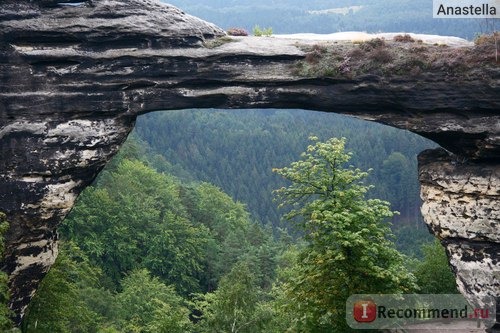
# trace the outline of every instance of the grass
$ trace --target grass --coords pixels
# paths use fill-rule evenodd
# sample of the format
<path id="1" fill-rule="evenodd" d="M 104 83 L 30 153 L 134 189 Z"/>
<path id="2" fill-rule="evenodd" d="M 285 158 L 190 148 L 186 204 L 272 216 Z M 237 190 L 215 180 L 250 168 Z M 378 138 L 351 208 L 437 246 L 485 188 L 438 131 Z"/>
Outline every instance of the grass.
<path id="1" fill-rule="evenodd" d="M 408 43 L 412 43 L 416 42 L 409 34 L 405 34 L 403 35 L 398 35 L 394 36 L 393 40 L 396 42 Z"/>
<path id="2" fill-rule="evenodd" d="M 222 37 L 221 37 L 209 40 L 204 43 L 204 46 L 207 48 L 211 49 L 216 48 L 228 43 L 234 42 L 236 41 L 232 38 L 228 36 L 224 36 Z"/>
<path id="3" fill-rule="evenodd" d="M 264 36 L 268 37 L 272 35 L 273 33 L 273 29 L 270 27 L 262 29 L 259 25 L 255 25 L 253 29 L 253 35 L 259 37 Z"/>
<path id="4" fill-rule="evenodd" d="M 486 45 L 494 45 L 493 51 L 495 55 L 495 60 L 498 64 L 499 58 L 499 51 L 500 47 L 499 43 L 500 37 L 500 32 L 496 31 L 491 34 L 485 34 L 477 36 L 475 40 L 475 45 L 479 46 Z"/>

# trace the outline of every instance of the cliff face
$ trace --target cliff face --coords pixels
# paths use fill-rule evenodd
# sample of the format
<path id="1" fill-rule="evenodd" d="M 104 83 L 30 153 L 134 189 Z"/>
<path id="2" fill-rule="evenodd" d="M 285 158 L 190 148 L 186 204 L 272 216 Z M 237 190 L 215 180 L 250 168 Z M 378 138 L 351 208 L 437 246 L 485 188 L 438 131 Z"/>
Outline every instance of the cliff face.
<path id="1" fill-rule="evenodd" d="M 176 8 L 150 0 L 36 1 L 2 1 L 0 9 L 0 211 L 6 213 L 11 226 L 6 237 L 7 251 L 3 268 L 9 274 L 13 308 L 20 319 L 39 282 L 57 256 L 57 226 L 69 211 L 80 191 L 88 185 L 119 148 L 133 126 L 136 116 L 149 111 L 194 108 L 297 108 L 343 113 L 413 131 L 432 139 L 450 152 L 427 152 L 421 156 L 420 165 L 424 217 L 430 228 L 445 244 L 461 290 L 470 299 L 476 301 L 484 295 L 499 296 L 499 212 L 500 179 L 497 159 L 500 154 L 500 68 L 494 61 L 490 45 L 446 47 L 413 43 L 379 42 L 354 43 L 350 41 L 324 42 L 275 38 L 227 37 L 221 29 L 184 13 Z"/>
<path id="2" fill-rule="evenodd" d="M 429 228 L 441 241 L 446 249 L 452 269 L 455 274 L 458 287 L 462 294 L 466 295 L 469 300 L 482 307 L 492 306 L 491 301 L 491 296 L 499 297 L 500 288 L 500 164 L 498 160 L 487 163 L 478 163 L 451 158 L 447 152 L 438 149 L 423 152 L 419 156 L 421 195 L 424 201 L 421 211 Z"/>

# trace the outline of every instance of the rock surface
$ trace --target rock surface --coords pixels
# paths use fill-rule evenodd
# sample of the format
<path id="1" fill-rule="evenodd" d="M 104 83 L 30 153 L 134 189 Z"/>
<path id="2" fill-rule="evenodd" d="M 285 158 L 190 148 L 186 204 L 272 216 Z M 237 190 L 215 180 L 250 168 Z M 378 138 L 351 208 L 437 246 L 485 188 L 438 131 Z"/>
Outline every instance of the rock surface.
<path id="1" fill-rule="evenodd" d="M 419 156 L 419 177 L 421 185 L 421 195 L 424 202 L 421 209 L 423 215 L 432 233 L 441 240 L 446 249 L 452 269 L 457 279 L 458 289 L 474 304 L 481 308 L 495 308 L 491 296 L 500 297 L 500 161 L 496 160 L 489 163 L 474 163 L 454 158 L 442 149 L 423 151 Z"/>
<path id="2" fill-rule="evenodd" d="M 498 273 L 499 225 L 498 197 L 500 189 L 497 160 L 500 155 L 500 69 L 488 45 L 452 47 L 388 42 L 381 47 L 368 43 L 358 44 L 347 41 L 325 42 L 285 38 L 229 37 L 220 29 L 170 6 L 152 0 L 34 1 L 7 1 L 0 2 L 0 208 L 7 216 L 11 226 L 6 236 L 7 249 L 3 269 L 9 273 L 13 307 L 19 321 L 39 282 L 57 256 L 57 226 L 68 213 L 81 190 L 90 183 L 118 149 L 133 127 L 136 116 L 149 111 L 194 108 L 298 108 L 347 114 L 409 130 L 429 138 L 455 154 L 428 153 L 420 160 L 424 218 L 432 230 L 445 243 L 462 292 L 473 301 L 484 293 L 499 296 L 498 278 L 483 271 L 487 267 Z M 342 59 L 340 64 L 325 62 L 330 59 Z M 474 273 L 466 273 L 473 262 Z"/>

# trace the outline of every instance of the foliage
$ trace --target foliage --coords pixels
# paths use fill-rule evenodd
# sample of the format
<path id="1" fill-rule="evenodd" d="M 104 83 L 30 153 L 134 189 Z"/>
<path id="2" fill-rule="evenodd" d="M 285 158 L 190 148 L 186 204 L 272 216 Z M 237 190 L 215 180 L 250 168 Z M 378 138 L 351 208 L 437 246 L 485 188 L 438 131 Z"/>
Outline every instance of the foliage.
<path id="1" fill-rule="evenodd" d="M 393 224 L 392 228 L 395 235 L 395 241 L 397 249 L 409 257 L 415 258 L 419 260 L 423 258 L 424 254 L 422 250 L 422 245 L 427 244 L 431 242 L 435 239 L 426 226 L 422 225 L 418 227 L 407 225 L 394 226 Z"/>
<path id="2" fill-rule="evenodd" d="M 63 242 L 61 248 L 61 252 L 53 266 L 42 283 L 31 303 L 22 325 L 23 332 L 115 332 L 159 332 L 172 333 L 189 331 L 191 324 L 188 317 L 189 311 L 184 305 L 184 300 L 177 294 L 172 286 L 166 286 L 156 277 L 151 277 L 149 272 L 145 269 L 133 271 L 121 281 L 122 292 L 115 294 L 99 287 L 98 282 L 100 271 L 98 267 L 92 266 L 85 254 L 73 243 Z"/>
<path id="3" fill-rule="evenodd" d="M 417 282 L 420 288 L 420 293 L 427 294 L 452 294 L 457 293 L 455 278 L 449 266 L 447 257 L 443 246 L 439 242 L 437 239 L 432 242 L 422 246 L 422 251 L 424 254 L 424 258 L 419 262 L 416 265 L 414 273 L 417 279 Z"/>
<path id="4" fill-rule="evenodd" d="M 307 226 L 317 226 L 316 235 L 306 228 L 301 229 L 306 236 L 307 243 L 294 240 L 283 230 L 267 228 L 252 222 L 246 207 L 211 184 L 182 182 L 170 175 L 158 172 L 149 165 L 162 170 L 175 170 L 177 166 L 168 162 L 131 140 L 99 177 L 93 187 L 86 189 L 61 229 L 63 239 L 71 238 L 75 243 L 64 241 L 57 262 L 42 284 L 23 324 L 27 332 L 211 332 L 218 331 L 263 332 L 267 333 L 329 331 L 337 313 L 331 313 L 331 309 L 341 303 L 339 287 L 348 280 L 347 274 L 358 274 L 375 281 L 374 286 L 384 285 L 387 290 L 398 283 L 384 281 L 384 274 L 393 276 L 402 285 L 406 283 L 403 270 L 394 272 L 399 255 L 376 248 L 381 263 L 365 258 L 366 268 L 357 267 L 342 276 L 339 272 L 350 265 L 333 254 L 347 246 L 334 247 L 335 242 L 361 242 L 369 229 L 370 237 L 381 244 L 391 244 L 380 240 L 382 233 L 373 233 L 370 228 L 377 218 L 364 218 L 367 207 L 359 204 L 352 211 L 355 216 L 341 214 L 344 222 L 336 226 L 321 205 L 313 206 L 319 211 Z M 406 167 L 405 158 L 393 153 L 386 164 L 389 171 L 397 173 Z M 371 207 L 381 215 L 388 210 L 387 204 L 370 201 Z M 337 234 L 352 230 L 349 225 L 363 227 L 359 234 L 343 237 Z M 342 191 L 345 200 L 350 192 L 349 186 Z M 355 179 L 359 171 L 351 167 L 352 175 Z M 362 188 L 361 178 L 352 188 Z M 326 272 L 322 268 L 330 270 L 333 263 L 339 269 Z M 320 223 L 319 214 L 326 216 L 324 224 Z M 315 197 L 303 202 L 313 205 Z M 137 161 L 138 157 L 146 158 L 145 162 Z M 332 276 L 339 279 L 331 283 Z"/>
<path id="5" fill-rule="evenodd" d="M 324 76 L 350 79 L 356 76 L 364 74 L 368 72 L 382 75 L 407 74 L 409 69 L 398 61 L 400 56 L 406 58 L 405 53 L 407 52 L 403 47 L 391 46 L 390 49 L 384 39 L 376 38 L 370 40 L 348 44 L 329 46 L 322 46 L 326 48 L 321 54 L 317 54 L 314 49 L 305 44 L 303 47 L 304 51 L 308 52 L 304 60 L 296 63 L 296 71 L 297 75 L 306 76 Z M 308 58 L 311 54 L 315 54 L 315 61 L 311 62 Z"/>
<path id="6" fill-rule="evenodd" d="M 204 43 L 205 47 L 210 48 L 210 49 L 219 47 L 225 44 L 230 43 L 235 41 L 234 39 L 228 36 L 224 36 L 222 37 L 216 38 L 208 40 Z"/>
<path id="7" fill-rule="evenodd" d="M 241 203 L 234 202 L 229 196 L 213 185 L 206 183 L 186 185 L 171 176 L 159 173 L 142 162 L 125 158 L 119 154 L 109 168 L 101 174 L 94 187 L 86 189 L 61 229 L 63 238 L 71 238 L 78 244 L 89 258 L 90 263 L 104 272 L 98 282 L 105 287 L 101 290 L 95 286 L 87 286 L 84 294 L 70 296 L 79 299 L 97 313 L 99 329 L 108 331 L 141 332 L 186 332 L 186 311 L 176 312 L 170 308 L 177 308 L 180 299 L 187 300 L 192 293 L 217 290 L 221 277 L 229 273 L 235 264 L 244 261 L 252 272 L 252 278 L 258 288 L 269 289 L 273 281 L 276 264 L 274 259 L 279 248 L 273 237 L 272 231 L 250 221 L 249 214 Z M 161 295 L 163 289 L 168 287 L 171 297 L 167 302 L 164 298 L 141 304 L 138 299 L 147 295 L 143 285 Z M 135 149 L 125 146 L 126 155 L 133 158 Z M 139 308 L 127 313 L 128 303 L 136 303 Z M 65 293 L 59 290 L 61 294 L 54 296 L 66 299 Z M 51 307 L 58 311 L 59 305 L 52 303 Z M 136 316 L 140 309 L 149 309 Z"/>
<path id="8" fill-rule="evenodd" d="M 262 28 L 258 25 L 255 25 L 252 31 L 253 31 L 253 35 L 259 37 L 265 36 L 268 37 L 272 35 L 273 33 L 273 31 L 271 27 L 266 28 Z"/>
<path id="9" fill-rule="evenodd" d="M 10 319 L 11 313 L 8 307 L 9 296 L 8 283 L 8 277 L 6 273 L 0 271 L 0 330 L 6 330 L 12 328 L 12 323 Z M 3 258 L 5 249 L 4 242 L 4 235 L 7 231 L 9 227 L 9 224 L 4 213 L 0 211 L 0 258 Z"/>
<path id="10" fill-rule="evenodd" d="M 152 113 L 139 117 L 135 131 L 136 136 L 143 140 L 143 146 L 150 145 L 154 151 L 170 162 L 171 167 L 163 169 L 159 163 L 151 164 L 156 169 L 174 173 L 182 179 L 211 182 L 237 200 L 245 203 L 253 218 L 263 224 L 271 225 L 275 231 L 280 227 L 280 213 L 272 201 L 272 190 L 283 186 L 284 182 L 271 171 L 273 166 L 287 164 L 295 160 L 306 147 L 309 134 L 315 131 L 323 140 L 333 135 L 347 137 L 348 150 L 353 151 L 352 164 L 363 169 L 374 168 L 367 180 L 377 186 L 368 195 L 390 201 L 394 209 L 402 213 L 395 219 L 395 224 L 403 223 L 417 226 L 421 223 L 420 202 L 416 155 L 420 151 L 435 146 L 431 142 L 414 134 L 389 127 L 334 114 L 296 110 L 184 110 Z M 404 155 L 404 160 L 383 164 L 393 152 Z M 390 172 L 385 171 L 386 166 L 390 168 Z M 317 53 L 322 52 L 318 46 Z"/>
<path id="11" fill-rule="evenodd" d="M 475 37 L 474 42 L 477 45 L 489 44 L 493 44 L 497 42 L 497 41 L 500 37 L 500 32 L 497 31 L 490 34 L 479 34 Z"/>
<path id="12" fill-rule="evenodd" d="M 393 56 L 388 50 L 379 48 L 372 51 L 369 56 L 369 59 L 376 63 L 382 64 L 386 64 L 392 61 L 393 60 Z"/>
<path id="13" fill-rule="evenodd" d="M 245 29 L 241 28 L 231 28 L 227 30 L 226 33 L 231 36 L 248 36 L 248 32 Z"/>
<path id="14" fill-rule="evenodd" d="M 61 229 L 64 235 L 73 239 L 89 256 L 93 263 L 103 268 L 105 274 L 113 285 L 118 286 L 120 280 L 128 272 L 135 268 L 147 268 L 168 284 L 173 284 L 180 293 L 199 289 L 198 274 L 203 271 L 206 248 L 209 241 L 209 231 L 202 225 L 193 226 L 187 219 L 187 215 L 179 196 L 179 185 L 174 178 L 157 173 L 140 162 L 125 159 L 119 164 L 114 172 L 103 174 L 100 180 L 100 188 L 89 188 L 81 197 L 78 205 L 74 209 Z"/>
<path id="15" fill-rule="evenodd" d="M 393 40 L 396 42 L 408 43 L 412 43 L 415 42 L 415 39 L 410 36 L 412 35 L 406 34 L 402 35 L 398 35 L 394 36 Z"/>
<path id="16" fill-rule="evenodd" d="M 304 250 L 305 244 L 299 242 L 299 244 L 293 245 L 287 248 L 278 258 L 279 263 L 278 265 L 276 281 L 270 294 L 273 300 L 271 304 L 274 315 L 272 320 L 268 327 L 268 332 L 282 333 L 283 332 L 309 332 L 310 327 L 307 327 L 307 317 L 304 315 L 305 311 L 300 312 L 302 304 L 298 304 L 296 299 L 290 298 L 291 294 L 289 291 L 293 288 L 299 276 L 298 270 L 299 266 L 301 252 Z"/>
<path id="17" fill-rule="evenodd" d="M 270 201 L 270 190 L 286 184 L 272 175 L 270 166 L 292 162 L 304 148 L 305 139 L 313 131 L 323 137 L 346 136 L 353 155 L 350 161 L 360 169 L 375 168 L 367 177 L 359 180 L 377 184 L 366 196 L 390 200 L 393 208 L 401 212 L 396 233 L 409 236 L 410 224 L 419 226 L 419 202 L 415 154 L 433 144 L 406 132 L 330 114 L 296 111 L 192 111 L 150 114 L 139 119 L 137 130 L 94 185 L 83 193 L 61 231 L 64 239 L 73 239 L 75 243 L 63 242 L 57 262 L 45 279 L 24 322 L 28 331 L 52 332 L 182 332 L 208 330 L 220 327 L 261 332 L 331 332 L 329 325 L 337 314 L 324 310 L 341 303 L 343 283 L 351 279 L 340 269 L 350 269 L 356 283 L 356 274 L 384 281 L 381 269 L 388 265 L 387 276 L 398 263 L 382 261 L 392 250 L 369 253 L 361 238 L 371 227 L 380 225 L 376 219 L 389 211 L 387 204 L 377 201 L 372 206 L 358 204 L 352 212 L 342 211 L 329 212 L 328 204 L 315 203 L 309 219 L 296 217 L 309 243 L 296 245 L 286 232 L 277 242 L 273 237 L 279 235 L 279 214 Z M 427 15 L 419 2 L 368 0 L 359 12 L 340 15 L 320 12 L 331 7 L 331 2 L 287 0 L 268 1 L 258 0 L 248 4 L 219 0 L 168 0 L 189 12 L 225 27 L 238 26 L 249 31 L 255 21 L 282 33 L 305 32 L 330 33 L 334 31 L 408 31 L 472 37 L 478 26 L 473 20 L 434 20 Z M 425 47 L 408 44 L 408 53 L 390 52 L 378 40 L 372 43 L 375 47 L 364 49 L 361 44 L 350 50 L 339 49 L 339 54 L 320 44 L 311 47 L 305 61 L 304 72 L 322 64 L 325 75 L 349 77 L 357 73 L 357 65 L 378 67 L 394 62 L 399 74 L 411 74 L 434 68 L 450 68 L 468 62 L 473 65 L 494 59 L 492 42 L 483 38 L 468 58 L 447 48 L 440 48 L 445 60 L 429 55 Z M 450 273 L 440 251 L 426 257 L 417 267 L 418 284 L 435 286 L 432 278 Z M 188 323 L 186 304 L 192 292 L 199 292 L 197 306 L 204 310 L 200 324 Z M 350 267 L 348 258 L 361 254 L 365 252 L 366 267 Z M 416 245 L 400 236 L 407 253 L 417 253 Z M 385 232 L 378 231 L 370 239 L 386 244 Z M 223 38 L 208 43 L 207 47 L 217 47 L 231 40 Z M 322 281 L 337 278 L 329 289 L 321 287 Z M 347 0 L 338 0 L 334 5 L 340 7 L 353 5 Z M 346 242 L 362 243 L 358 252 L 349 247 Z M 398 274 L 406 274 L 402 269 L 386 287 L 397 285 Z M 194 180 L 214 182 L 216 186 L 206 183 L 188 183 Z M 251 219 L 273 226 L 265 229 Z M 316 198 L 310 197 L 304 204 L 313 204 Z M 362 216 L 368 211 L 374 218 Z M 1 294 L 6 299 L 6 287 Z"/>
<path id="18" fill-rule="evenodd" d="M 409 225 L 415 217 L 420 215 L 420 199 L 407 194 L 412 193 L 419 193 L 419 185 L 413 180 L 418 178 L 417 171 L 412 167 L 412 163 L 409 158 L 400 152 L 392 152 L 382 163 L 382 167 L 379 171 L 381 178 L 384 179 L 384 183 L 379 185 L 385 194 L 384 198 L 391 203 L 391 208 L 401 213 L 400 219 L 409 222 L 405 225 Z M 424 225 L 413 224 L 412 228 L 422 228 Z"/>
<path id="19" fill-rule="evenodd" d="M 232 270 L 221 279 L 219 287 L 215 292 L 199 296 L 195 303 L 196 308 L 201 312 L 200 322 L 197 327 L 202 332 L 232 332 L 246 333 L 263 332 L 266 323 L 270 321 L 272 314 L 270 307 L 264 301 L 264 294 L 261 288 L 259 287 L 257 278 L 254 272 L 248 264 L 244 262 L 240 262 L 233 266 Z"/>
<path id="20" fill-rule="evenodd" d="M 190 330 L 191 324 L 188 317 L 189 311 L 184 304 L 184 300 L 177 294 L 172 286 L 167 286 L 160 281 L 157 277 L 152 277 L 146 269 L 139 269 L 131 272 L 122 282 L 123 291 L 117 295 L 117 303 L 120 310 L 116 320 L 118 324 L 119 331 L 124 332 L 159 333 L 182 333 Z"/>
<path id="21" fill-rule="evenodd" d="M 362 183 L 368 173 L 344 165 L 351 159 L 351 154 L 345 152 L 345 139 L 330 139 L 323 143 L 312 137 L 313 144 L 309 146 L 299 161 L 294 162 L 288 167 L 274 170 L 280 175 L 291 182 L 290 186 L 280 188 L 276 192 L 281 201 L 281 205 L 291 208 L 284 218 L 294 221 L 296 226 L 302 229 L 308 242 L 307 247 L 300 253 L 298 262 L 290 279 L 283 287 L 291 302 L 292 306 L 309 330 L 316 331 L 345 332 L 349 329 L 345 322 L 345 302 L 352 293 L 398 293 L 409 292 L 415 288 L 414 278 L 404 267 L 404 257 L 394 248 L 389 227 L 385 220 L 393 215 L 389 208 L 389 203 L 376 199 L 364 199 L 370 187 Z"/>
<path id="22" fill-rule="evenodd" d="M 387 46 L 386 42 L 384 38 L 373 38 L 359 43 L 359 47 L 362 51 L 369 52 L 374 50 L 378 50 L 386 48 Z"/>
<path id="23" fill-rule="evenodd" d="M 61 243 L 61 251 L 55 263 L 45 277 L 30 304 L 22 326 L 24 332 L 45 332 L 49 333 L 84 332 L 96 332 L 100 316 L 84 303 L 82 296 L 89 286 L 96 286 L 100 270 L 92 266 L 82 251 L 73 242 Z"/>
<path id="24" fill-rule="evenodd" d="M 496 63 L 498 63 L 499 59 L 498 55 L 499 53 L 500 45 L 499 47 L 500 32 L 496 31 L 494 31 L 490 34 L 481 34 L 477 36 L 474 40 L 475 45 L 493 49 L 494 58 Z"/>

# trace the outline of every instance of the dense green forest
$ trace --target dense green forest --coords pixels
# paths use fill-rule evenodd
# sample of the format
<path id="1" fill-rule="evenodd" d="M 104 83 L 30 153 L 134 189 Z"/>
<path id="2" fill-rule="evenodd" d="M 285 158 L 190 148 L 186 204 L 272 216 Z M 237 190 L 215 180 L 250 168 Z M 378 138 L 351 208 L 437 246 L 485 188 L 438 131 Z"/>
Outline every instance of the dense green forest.
<path id="1" fill-rule="evenodd" d="M 347 137 L 348 149 L 354 152 L 352 163 L 363 170 L 373 169 L 367 180 L 376 186 L 370 195 L 392 202 L 392 208 L 401 214 L 395 217 L 398 225 L 406 224 L 422 228 L 416 155 L 421 151 L 436 146 L 431 142 L 408 132 L 339 115 L 299 110 L 186 110 L 153 113 L 138 118 L 136 129 L 138 137 L 152 147 L 154 151 L 162 156 L 172 164 L 170 171 L 182 178 L 211 182 L 220 187 L 233 198 L 246 204 L 254 219 L 261 223 L 275 227 L 279 226 L 281 213 L 273 201 L 272 190 L 284 185 L 283 179 L 272 173 L 272 168 L 285 165 L 297 159 L 308 143 L 308 137 L 313 134 L 324 140 L 333 137 Z"/>
<path id="2" fill-rule="evenodd" d="M 86 189 L 60 229 L 61 239 L 60 255 L 32 301 L 22 326 L 23 332 L 342 332 L 351 330 L 345 325 L 345 298 L 352 292 L 455 292 L 455 285 L 442 247 L 438 244 L 425 246 L 423 259 L 408 257 L 396 250 L 387 219 L 393 215 L 388 202 L 368 198 L 367 173 L 350 165 L 353 155 L 345 151 L 345 140 L 331 139 L 323 143 L 314 139 L 289 167 L 275 169 L 275 174 L 289 181 L 276 192 L 277 203 L 288 207 L 285 218 L 292 230 L 300 230 L 303 237 L 294 238 L 285 230 L 267 227 L 253 221 L 245 206 L 209 183 L 180 180 L 166 171 L 173 166 L 132 136 L 118 155 L 100 175 L 94 185 Z M 335 185 L 312 195 L 306 186 L 317 187 L 336 178 Z M 353 287 L 347 290 L 342 287 L 347 277 Z M 438 274 L 443 279 L 435 283 L 430 271 Z M 306 195 L 296 201 L 298 191 Z M 338 161 L 334 168 L 330 167 L 333 160 Z M 299 181 L 304 176 L 310 183 Z M 318 226 L 326 229 L 318 233 Z"/>

